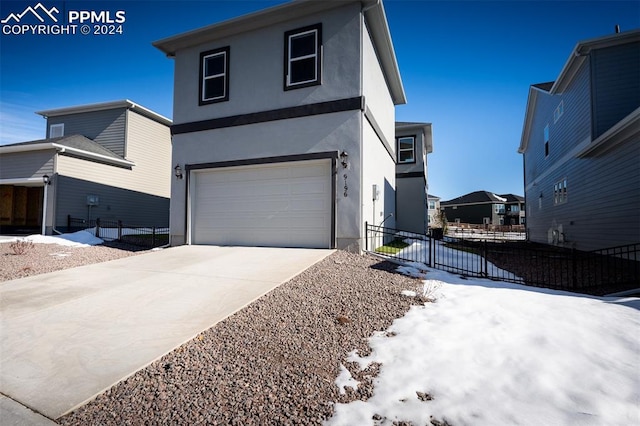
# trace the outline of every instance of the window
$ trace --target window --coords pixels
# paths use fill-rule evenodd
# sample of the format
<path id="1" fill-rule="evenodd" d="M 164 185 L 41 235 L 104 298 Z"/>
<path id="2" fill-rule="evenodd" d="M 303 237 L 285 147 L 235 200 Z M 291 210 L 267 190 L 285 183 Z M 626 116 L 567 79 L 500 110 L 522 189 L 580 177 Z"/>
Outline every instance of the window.
<path id="1" fill-rule="evenodd" d="M 504 214 L 505 212 L 505 204 L 494 204 L 494 212 L 498 214 Z"/>
<path id="2" fill-rule="evenodd" d="M 568 200 L 568 195 L 567 180 L 566 178 L 554 184 L 554 204 L 556 205 L 566 203 Z"/>
<path id="3" fill-rule="evenodd" d="M 315 25 L 290 31 L 285 33 L 285 75 L 284 88 L 287 90 L 321 84 L 321 78 L 322 28 L 320 23 Z"/>
<path id="4" fill-rule="evenodd" d="M 547 124 L 544 129 L 544 140 L 545 156 L 546 158 L 549 154 L 549 125 Z"/>
<path id="5" fill-rule="evenodd" d="M 402 137 L 397 139 L 397 153 L 398 163 L 415 163 L 415 137 Z"/>
<path id="6" fill-rule="evenodd" d="M 229 90 L 229 59 L 230 47 L 222 48 L 201 53 L 200 58 L 200 89 L 199 104 L 203 105 L 218 102 L 227 101 L 229 98 L 228 88 Z"/>
<path id="7" fill-rule="evenodd" d="M 513 213 L 518 213 L 520 211 L 520 207 L 517 205 L 511 205 L 510 210 Z"/>
<path id="8" fill-rule="evenodd" d="M 49 138 L 55 138 L 64 136 L 64 125 L 65 124 L 62 123 L 58 124 L 52 124 L 50 127 L 49 134 Z"/>
<path id="9" fill-rule="evenodd" d="M 557 108 L 554 111 L 554 123 L 556 123 L 563 114 L 564 110 L 564 106 L 563 101 L 561 101 Z"/>
<path id="10" fill-rule="evenodd" d="M 428 201 L 428 209 L 433 210 L 437 209 L 436 208 L 435 201 Z"/>

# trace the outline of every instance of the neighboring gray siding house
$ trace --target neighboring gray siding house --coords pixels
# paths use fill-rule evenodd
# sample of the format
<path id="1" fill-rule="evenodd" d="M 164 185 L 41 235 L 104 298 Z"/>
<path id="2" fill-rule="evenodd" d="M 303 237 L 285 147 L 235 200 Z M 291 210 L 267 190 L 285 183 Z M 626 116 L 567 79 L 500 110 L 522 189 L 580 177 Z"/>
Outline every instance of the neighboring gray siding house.
<path id="1" fill-rule="evenodd" d="M 171 151 L 170 120 L 128 100 L 110 102 L 36 112 L 47 119 L 46 139 L 0 146 L 0 225 L 3 233 L 22 233 L 66 231 L 68 214 L 76 218 L 122 220 L 125 224 L 148 226 L 168 226 L 171 167 Z M 43 176 L 48 176 L 49 184 L 45 187 Z"/>
<path id="2" fill-rule="evenodd" d="M 429 221 L 429 213 L 427 195 L 427 154 L 432 153 L 432 127 L 430 123 L 396 122 L 395 126 L 396 144 L 396 227 L 400 230 L 423 234 L 427 232 Z"/>
<path id="3" fill-rule="evenodd" d="M 533 241 L 587 250 L 592 250 L 640 242 L 640 29 L 578 42 L 556 81 L 530 86 L 522 137 L 519 149 L 524 158 L 524 179 L 528 238 Z"/>
<path id="4" fill-rule="evenodd" d="M 524 219 L 520 212 L 524 210 L 524 197 L 511 194 L 497 195 L 491 192 L 485 191 L 476 191 L 456 198 L 451 200 L 441 202 L 440 204 L 445 213 L 448 222 L 482 225 L 520 225 Z M 514 223 L 517 219 L 518 223 Z"/>
<path id="5" fill-rule="evenodd" d="M 158 41 L 153 44 L 175 61 L 173 161 L 182 171 L 182 178 L 173 178 L 171 198 L 171 244 L 198 244 L 338 248 L 360 251 L 363 247 L 366 221 L 380 222 L 395 211 L 395 180 L 394 105 L 405 103 L 405 96 L 382 3 L 373 0 L 336 2 L 295 1 Z M 395 226 L 393 215 L 384 225 Z"/>

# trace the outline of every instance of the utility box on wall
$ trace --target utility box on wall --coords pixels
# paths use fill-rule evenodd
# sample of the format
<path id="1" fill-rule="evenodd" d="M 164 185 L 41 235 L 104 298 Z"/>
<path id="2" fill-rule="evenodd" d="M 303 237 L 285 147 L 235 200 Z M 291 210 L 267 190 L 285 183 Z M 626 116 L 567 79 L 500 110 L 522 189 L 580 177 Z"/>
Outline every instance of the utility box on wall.
<path id="1" fill-rule="evenodd" d="M 96 195 L 87 195 L 87 206 L 98 206 L 99 204 L 99 197 Z"/>

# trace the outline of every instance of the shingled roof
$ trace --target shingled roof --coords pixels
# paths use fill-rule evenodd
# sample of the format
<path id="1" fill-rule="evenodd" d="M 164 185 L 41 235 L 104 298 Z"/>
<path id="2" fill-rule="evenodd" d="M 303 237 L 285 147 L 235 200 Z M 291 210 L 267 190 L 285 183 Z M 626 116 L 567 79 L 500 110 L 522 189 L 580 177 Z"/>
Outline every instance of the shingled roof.
<path id="1" fill-rule="evenodd" d="M 513 194 L 497 195 L 491 192 L 485 191 L 477 191 L 446 201 L 440 203 L 444 206 L 451 205 L 478 204 L 485 204 L 517 202 L 523 202 L 524 198 Z"/>
<path id="2" fill-rule="evenodd" d="M 0 146 L 0 153 L 22 152 L 38 150 L 53 149 L 70 154 L 95 160 L 108 162 L 126 166 L 133 166 L 134 163 L 118 155 L 94 141 L 81 135 L 75 135 L 66 136 L 22 142 Z"/>

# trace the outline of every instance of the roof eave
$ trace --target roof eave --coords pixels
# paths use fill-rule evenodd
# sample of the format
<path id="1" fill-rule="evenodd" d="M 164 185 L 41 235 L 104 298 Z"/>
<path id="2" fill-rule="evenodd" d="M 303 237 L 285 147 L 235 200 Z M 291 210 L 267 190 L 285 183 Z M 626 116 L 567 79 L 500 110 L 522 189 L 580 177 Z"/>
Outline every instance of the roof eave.
<path id="1" fill-rule="evenodd" d="M 10 145 L 0 146 L 0 154 L 4 154 L 25 152 L 43 150 L 51 149 L 55 149 L 54 143 L 49 142 L 44 143 L 27 145 Z"/>
<path id="2" fill-rule="evenodd" d="M 343 6 L 350 2 L 356 2 L 361 4 L 362 10 L 371 32 L 373 42 L 376 47 L 394 105 L 406 104 L 406 97 L 385 14 L 382 0 L 352 0 L 332 1 L 298 0 L 273 7 L 173 36 L 153 42 L 152 45 L 162 51 L 169 57 L 174 57 L 178 50 L 205 43 L 245 32 L 262 28 L 300 16 L 316 13 Z"/>
<path id="3" fill-rule="evenodd" d="M 101 111 L 121 108 L 125 108 L 129 110 L 133 110 L 161 124 L 168 126 L 172 125 L 172 120 L 138 104 L 127 99 L 123 100 L 113 101 L 98 103 L 81 105 L 47 110 L 38 111 L 34 112 L 46 118 L 80 113 Z"/>

